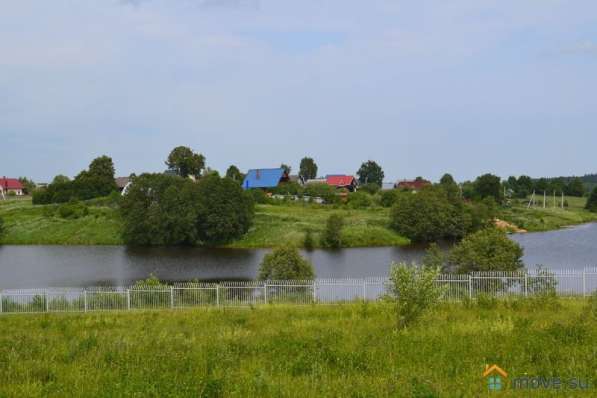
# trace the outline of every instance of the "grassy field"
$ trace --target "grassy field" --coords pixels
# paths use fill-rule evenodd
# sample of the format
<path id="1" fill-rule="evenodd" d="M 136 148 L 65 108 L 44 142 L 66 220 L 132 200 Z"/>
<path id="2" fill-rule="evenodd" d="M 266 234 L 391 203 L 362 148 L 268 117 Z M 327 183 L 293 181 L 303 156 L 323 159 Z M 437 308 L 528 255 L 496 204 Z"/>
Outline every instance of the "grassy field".
<path id="1" fill-rule="evenodd" d="M 342 206 L 335 208 L 328 206 L 305 204 L 285 204 L 283 205 L 257 205 L 255 223 L 247 235 L 237 242 L 232 243 L 229 247 L 250 248 L 268 247 L 292 244 L 302 246 L 307 229 L 312 230 L 316 246 L 320 245 L 320 237 L 325 228 L 326 221 L 330 214 L 335 213 L 342 215 L 346 224 L 342 233 L 343 247 L 392 246 L 409 244 L 409 240 L 405 238 L 388 228 L 389 218 L 389 210 L 384 208 L 352 209 Z"/>
<path id="2" fill-rule="evenodd" d="M 58 207 L 54 205 L 42 206 L 33 206 L 30 199 L 24 200 L 0 201 L 0 216 L 5 222 L 6 234 L 2 240 L 2 244 L 50 244 L 73 245 L 117 245 L 123 243 L 120 236 L 121 222 L 117 210 L 106 206 L 89 206 L 89 215 L 76 219 L 67 219 L 60 217 L 54 210 Z"/>
<path id="3" fill-rule="evenodd" d="M 0 316 L 0 397 L 122 396 L 151 397 L 300 397 L 472 397 L 489 396 L 487 383 L 482 376 L 485 364 L 497 364 L 509 373 L 503 392 L 493 394 L 505 397 L 566 396 L 595 396 L 597 385 L 597 319 L 587 300 L 567 299 L 548 304 L 534 301 L 507 301 L 490 306 L 443 304 L 410 329 L 395 332 L 392 308 L 389 304 L 350 304 L 338 306 L 258 307 L 253 309 L 197 310 L 127 313 L 24 315 Z M 556 391 L 512 391 L 511 378 L 525 375 L 581 379 L 591 385 L 583 392 L 567 389 Z"/>
<path id="4" fill-rule="evenodd" d="M 570 197 L 564 197 L 568 203 L 568 207 L 563 209 L 559 208 L 553 208 L 553 198 L 548 198 L 547 204 L 547 208 L 542 208 L 543 198 L 537 198 L 539 207 L 527 208 L 528 201 L 516 201 L 511 208 L 502 211 L 501 218 L 531 232 L 552 230 L 564 227 L 593 221 L 597 221 L 597 213 L 593 213 L 585 210 L 586 198 Z"/>
<path id="5" fill-rule="evenodd" d="M 257 205 L 254 225 L 246 236 L 227 246 L 237 248 L 258 248 L 292 244 L 302 246 L 307 228 L 312 230 L 316 246 L 319 246 L 319 236 L 324 229 L 327 217 L 334 212 L 342 214 L 345 220 L 345 227 L 343 231 L 343 247 L 391 246 L 405 245 L 410 242 L 387 227 L 389 210 L 381 208 L 374 208 L 363 210 L 353 210 L 343 207 L 337 208 L 308 204 L 285 204 L 283 205 Z M 88 206 L 89 215 L 76 219 L 63 219 L 54 211 L 48 211 L 57 206 L 33 206 L 30 200 L 14 200 L 0 203 L 0 216 L 4 219 L 7 232 L 2 242 L 8 244 L 118 245 L 123 243 L 120 235 L 121 223 L 117 209 L 111 207 L 94 205 Z"/>

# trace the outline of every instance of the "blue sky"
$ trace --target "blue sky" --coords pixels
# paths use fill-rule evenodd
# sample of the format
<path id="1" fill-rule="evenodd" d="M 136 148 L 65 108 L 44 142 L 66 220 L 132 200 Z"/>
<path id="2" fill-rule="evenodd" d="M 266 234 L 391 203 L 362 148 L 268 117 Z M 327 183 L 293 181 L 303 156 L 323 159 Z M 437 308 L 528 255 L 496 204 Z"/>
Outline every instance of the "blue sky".
<path id="1" fill-rule="evenodd" d="M 49 181 L 56 174 L 76 175 L 95 156 L 107 154 L 114 158 L 118 175 L 163 170 L 165 157 L 174 146 L 186 145 L 206 155 L 208 166 L 223 171 L 233 162 L 243 170 L 289 163 L 296 170 L 303 155 L 314 156 L 322 174 L 355 173 L 361 162 L 372 159 L 382 164 L 388 181 L 421 175 L 436 180 L 446 171 L 461 179 L 469 179 L 486 172 L 508 175 L 565 175 L 597 172 L 597 1 L 532 0 L 452 1 L 210 0 L 4 0 L 0 10 L 0 135 L 3 151 L 0 160 L 0 175 L 33 177 L 36 181 Z"/>

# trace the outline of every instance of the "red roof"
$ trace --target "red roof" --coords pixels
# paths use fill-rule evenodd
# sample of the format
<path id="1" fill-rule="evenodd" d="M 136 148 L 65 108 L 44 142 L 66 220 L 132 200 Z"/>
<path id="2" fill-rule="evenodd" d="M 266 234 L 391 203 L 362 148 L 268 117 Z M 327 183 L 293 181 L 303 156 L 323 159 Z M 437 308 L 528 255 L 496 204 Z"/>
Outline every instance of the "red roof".
<path id="1" fill-rule="evenodd" d="M 326 177 L 326 183 L 333 186 L 340 187 L 348 186 L 352 185 L 355 179 L 354 176 L 342 175 L 331 175 Z"/>
<path id="2" fill-rule="evenodd" d="M 424 180 L 414 180 L 410 181 L 406 180 L 404 181 L 400 181 L 396 184 L 396 188 L 402 189 L 403 188 L 408 189 L 419 190 L 432 184 L 428 181 Z"/>
<path id="3" fill-rule="evenodd" d="M 5 189 L 16 189 L 16 190 L 24 188 L 20 181 L 18 179 L 6 178 L 0 178 L 0 186 Z"/>

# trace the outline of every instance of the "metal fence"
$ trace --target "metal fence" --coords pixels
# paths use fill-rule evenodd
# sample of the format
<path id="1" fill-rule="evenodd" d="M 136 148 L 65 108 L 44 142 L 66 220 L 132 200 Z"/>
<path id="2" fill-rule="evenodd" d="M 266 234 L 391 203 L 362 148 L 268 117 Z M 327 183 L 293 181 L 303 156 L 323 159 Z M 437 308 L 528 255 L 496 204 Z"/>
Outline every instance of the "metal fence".
<path id="1" fill-rule="evenodd" d="M 15 313 L 63 312 L 87 312 L 117 310 L 135 310 L 169 308 L 244 306 L 274 304 L 331 304 L 361 300 L 373 301 L 381 299 L 388 293 L 389 281 L 387 277 L 359 279 L 322 279 L 303 281 L 287 281 L 199 283 L 192 282 L 184 283 L 114 287 L 19 289 L 0 289 L 0 314 Z M 548 270 L 542 269 L 519 272 L 480 272 L 469 274 L 442 274 L 435 281 L 442 288 L 443 300 L 454 301 L 474 298 L 482 294 L 497 297 L 529 297 L 548 293 L 560 296 L 588 296 L 597 291 L 597 268 L 581 270 Z"/>

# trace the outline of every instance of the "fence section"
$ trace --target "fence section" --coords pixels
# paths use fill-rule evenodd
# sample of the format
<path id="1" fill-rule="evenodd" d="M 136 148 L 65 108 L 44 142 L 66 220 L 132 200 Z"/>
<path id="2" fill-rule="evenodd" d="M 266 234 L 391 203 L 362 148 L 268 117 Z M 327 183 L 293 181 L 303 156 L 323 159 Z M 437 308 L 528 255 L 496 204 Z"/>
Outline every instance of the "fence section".
<path id="1" fill-rule="evenodd" d="M 288 304 L 332 304 L 360 300 L 375 301 L 387 295 L 390 280 L 384 277 L 359 279 L 328 279 L 287 281 L 200 283 L 178 283 L 170 285 L 160 284 L 150 286 L 140 285 L 120 287 L 22 289 L 10 289 L 0 290 L 0 314 L 15 313 L 58 312 L 86 312 L 116 310 L 132 310 L 201 307 L 210 306 L 252 306 L 281 303 Z M 481 294 L 497 297 L 528 297 L 548 293 L 564 296 L 588 296 L 597 291 L 597 268 L 581 270 L 550 270 L 540 269 L 522 272 L 479 272 L 466 275 L 460 274 L 441 274 L 436 280 L 436 284 L 442 287 L 444 300 L 459 300 L 474 298 Z"/>

